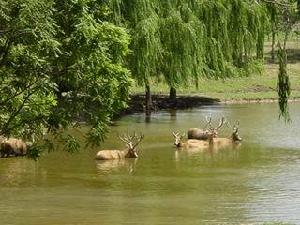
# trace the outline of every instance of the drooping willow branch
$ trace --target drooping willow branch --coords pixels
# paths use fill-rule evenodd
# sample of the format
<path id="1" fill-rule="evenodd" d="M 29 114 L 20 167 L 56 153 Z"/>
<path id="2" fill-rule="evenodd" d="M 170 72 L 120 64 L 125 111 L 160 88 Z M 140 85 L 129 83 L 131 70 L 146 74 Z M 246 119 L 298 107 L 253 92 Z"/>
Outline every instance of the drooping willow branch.
<path id="1" fill-rule="evenodd" d="M 287 58 L 285 46 L 282 48 L 279 42 L 278 44 L 278 49 L 279 69 L 277 86 L 278 90 L 278 97 L 279 97 L 278 101 L 279 109 L 280 109 L 279 116 L 284 118 L 286 122 L 290 121 L 290 117 L 288 107 L 288 100 L 291 93 L 291 87 L 289 77 L 287 73 Z"/>
<path id="2" fill-rule="evenodd" d="M 281 23 L 283 28 L 284 38 L 282 42 L 278 42 L 278 50 L 277 55 L 278 57 L 279 67 L 277 85 L 278 98 L 279 112 L 279 118 L 284 118 L 285 122 L 290 122 L 290 117 L 288 107 L 288 100 L 290 96 L 291 92 L 291 87 L 289 77 L 287 71 L 287 55 L 286 48 L 288 37 L 292 29 L 295 22 L 293 18 L 294 11 L 293 6 L 289 1 L 269 0 L 261 0 L 261 2 L 265 3 L 272 6 L 273 10 L 272 12 L 276 14 L 281 21 L 276 21 L 276 23 Z M 276 15 L 271 15 L 274 17 Z"/>

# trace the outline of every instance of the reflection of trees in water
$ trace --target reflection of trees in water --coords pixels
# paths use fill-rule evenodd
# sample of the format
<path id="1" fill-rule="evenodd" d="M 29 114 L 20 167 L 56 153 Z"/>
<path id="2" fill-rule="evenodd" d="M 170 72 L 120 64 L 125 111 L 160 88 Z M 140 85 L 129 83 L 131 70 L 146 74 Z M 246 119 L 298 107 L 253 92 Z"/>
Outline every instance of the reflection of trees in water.
<path id="1" fill-rule="evenodd" d="M 0 186 L 3 187 L 8 186 L 6 187 L 17 186 L 23 186 L 23 185 L 35 183 L 36 177 L 37 165 L 35 161 L 24 158 L 11 158 L 9 159 L 1 159 L 0 168 Z"/>
<path id="2" fill-rule="evenodd" d="M 169 110 L 170 116 L 170 121 L 176 121 L 177 119 L 177 110 L 171 109 Z"/>
<path id="3" fill-rule="evenodd" d="M 135 170 L 135 166 L 137 162 L 138 159 L 137 158 L 133 158 L 131 159 L 127 159 L 103 160 L 96 160 L 96 166 L 100 174 L 105 173 L 110 173 L 116 171 L 123 170 L 127 170 L 129 174 L 130 173 L 133 173 Z"/>

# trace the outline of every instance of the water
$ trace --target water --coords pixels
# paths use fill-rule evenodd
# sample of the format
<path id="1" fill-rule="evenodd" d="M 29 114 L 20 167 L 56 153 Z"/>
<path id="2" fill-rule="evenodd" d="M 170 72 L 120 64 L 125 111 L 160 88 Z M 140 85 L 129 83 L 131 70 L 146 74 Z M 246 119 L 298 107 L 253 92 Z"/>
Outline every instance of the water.
<path id="1" fill-rule="evenodd" d="M 136 130 L 145 134 L 145 138 L 139 147 L 141 156 L 137 159 L 129 159 L 121 161 L 95 161 L 94 156 L 99 149 L 85 149 L 78 154 L 70 155 L 66 153 L 56 152 L 44 156 L 37 162 L 22 158 L 0 159 L 0 224 L 11 225 L 79 225 L 150 224 L 259 224 L 270 221 L 279 221 L 300 224 L 300 127 L 299 104 L 290 104 L 290 110 L 293 121 L 291 125 L 278 121 L 277 104 L 249 105 L 230 105 L 212 106 L 174 112 L 162 112 L 153 114 L 151 120 L 146 123 L 144 114 L 135 114 L 123 118 L 113 126 L 109 137 L 102 148 L 123 148 L 123 144 L 116 137 L 124 132 Z M 190 127 L 204 125 L 204 116 L 211 113 L 214 118 L 224 115 L 230 121 L 240 120 L 240 134 L 244 140 L 240 148 L 234 149 L 225 149 L 217 152 L 175 151 L 171 131 L 185 131 Z M 230 135 L 230 129 L 225 128 L 222 135 Z"/>

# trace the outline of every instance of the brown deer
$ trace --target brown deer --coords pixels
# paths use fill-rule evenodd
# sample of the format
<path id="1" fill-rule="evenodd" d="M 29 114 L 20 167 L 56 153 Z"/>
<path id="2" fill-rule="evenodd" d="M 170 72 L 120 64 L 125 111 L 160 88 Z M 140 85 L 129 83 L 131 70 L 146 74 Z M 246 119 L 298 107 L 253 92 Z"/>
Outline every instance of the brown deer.
<path id="1" fill-rule="evenodd" d="M 217 137 L 219 129 L 225 124 L 225 118 L 223 117 L 220 119 L 219 124 L 217 127 L 213 127 L 212 124 L 212 120 L 211 116 L 209 117 L 205 116 L 207 124 L 205 125 L 204 129 L 195 128 L 189 128 L 188 131 L 188 139 L 209 140 L 208 139 L 211 137 Z M 205 129 L 207 127 L 208 125 L 208 129 Z"/>
<path id="2" fill-rule="evenodd" d="M 242 140 L 242 139 L 239 135 L 238 131 L 238 127 L 239 123 L 237 122 L 233 127 L 233 131 L 230 137 L 231 138 L 213 137 L 211 136 L 209 139 L 209 144 L 215 148 L 223 148 L 227 147 L 232 146 L 234 147 L 239 145 Z"/>
<path id="3" fill-rule="evenodd" d="M 122 136 L 119 136 L 120 140 L 124 142 L 126 144 L 127 148 L 128 149 L 122 150 L 100 150 L 96 155 L 96 159 L 101 160 L 123 159 L 126 158 L 137 158 L 138 156 L 138 154 L 135 148 L 141 142 L 144 137 L 144 135 L 140 135 L 138 136 L 135 132 L 133 136 L 132 136 L 128 134 Z"/>
<path id="4" fill-rule="evenodd" d="M 26 155 L 28 147 L 30 147 L 32 144 L 29 142 L 24 142 L 23 140 L 15 138 L 6 138 L 2 136 L 0 138 L 1 139 L 0 150 L 1 157 L 18 156 L 22 156 Z"/>
<path id="5" fill-rule="evenodd" d="M 184 148 L 188 149 L 193 148 L 200 148 L 202 149 L 207 148 L 209 147 L 209 143 L 208 141 L 193 139 L 189 139 L 185 142 L 182 141 L 182 140 L 185 135 L 186 134 L 181 134 L 178 132 L 172 132 L 174 139 L 175 137 L 174 145 L 178 148 Z"/>

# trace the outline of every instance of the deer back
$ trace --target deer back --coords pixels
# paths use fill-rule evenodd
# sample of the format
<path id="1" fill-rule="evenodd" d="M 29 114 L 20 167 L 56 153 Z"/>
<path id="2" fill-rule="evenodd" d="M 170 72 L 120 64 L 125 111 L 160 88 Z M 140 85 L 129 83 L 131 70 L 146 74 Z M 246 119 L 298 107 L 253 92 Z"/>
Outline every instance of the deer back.
<path id="1" fill-rule="evenodd" d="M 213 141 L 213 145 L 220 146 L 225 146 L 223 147 L 228 146 L 233 144 L 233 142 L 231 138 L 217 137 L 219 138 L 214 138 Z"/>
<path id="2" fill-rule="evenodd" d="M 209 143 L 208 141 L 193 139 L 188 139 L 190 140 L 186 140 L 188 141 L 184 143 L 186 148 L 199 148 L 204 149 L 209 147 Z"/>
<path id="3" fill-rule="evenodd" d="M 188 131 L 188 139 L 193 139 L 204 140 L 208 140 L 210 134 L 208 133 L 210 132 L 197 128 L 189 128 Z"/>
<path id="4" fill-rule="evenodd" d="M 213 143 L 211 144 L 211 148 L 215 150 L 218 150 L 226 148 L 236 148 L 240 147 L 241 143 L 240 141 L 236 141 L 231 138 L 219 137 L 221 138 L 215 138 L 213 139 Z"/>
<path id="5" fill-rule="evenodd" d="M 103 160 L 115 159 L 132 158 L 137 158 L 138 156 L 138 154 L 136 150 L 135 149 L 137 145 L 141 142 L 144 137 L 144 135 L 137 135 L 134 131 L 134 134 L 132 135 L 127 134 L 122 136 L 119 136 L 120 140 L 124 142 L 126 145 L 127 149 L 123 151 L 121 150 L 100 150 L 96 155 L 96 159 Z"/>
<path id="6" fill-rule="evenodd" d="M 125 158 L 125 157 L 127 153 L 127 151 L 123 150 L 100 150 L 96 155 L 96 159 L 101 160 L 117 159 L 121 159 Z"/>
<path id="7" fill-rule="evenodd" d="M 1 157 L 5 156 L 7 157 L 11 155 L 18 156 L 22 156 L 26 155 L 27 151 L 27 146 L 25 142 L 23 140 L 15 138 L 8 138 L 10 139 L 2 140 L 1 145 Z"/>

